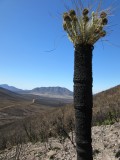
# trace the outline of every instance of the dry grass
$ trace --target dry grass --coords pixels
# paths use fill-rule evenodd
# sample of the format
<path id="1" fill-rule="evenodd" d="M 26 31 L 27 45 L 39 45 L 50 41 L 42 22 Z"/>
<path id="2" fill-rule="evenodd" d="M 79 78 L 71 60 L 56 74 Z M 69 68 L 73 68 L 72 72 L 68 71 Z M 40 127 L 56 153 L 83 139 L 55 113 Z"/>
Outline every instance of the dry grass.
<path id="1" fill-rule="evenodd" d="M 24 143 L 28 141 L 34 142 L 39 141 L 44 142 L 48 140 L 48 138 L 53 137 L 59 137 L 60 139 L 63 137 L 67 137 L 69 132 L 74 130 L 74 116 L 73 107 L 71 106 L 67 106 L 63 108 L 59 108 L 55 109 L 55 108 L 41 110 L 41 114 L 40 112 L 39 115 L 33 116 L 28 117 L 21 120 L 19 120 L 8 126 L 7 126 L 1 130 L 0 139 L 1 144 L 0 149 L 8 147 L 8 143 L 10 145 L 14 145 L 20 143 Z"/>
<path id="2" fill-rule="evenodd" d="M 15 145 L 19 143 L 25 143 L 29 141 L 33 142 L 34 143 L 38 141 L 45 142 L 47 142 L 49 137 L 57 137 L 60 141 L 61 142 L 65 140 L 68 137 L 73 144 L 74 145 L 73 141 L 69 136 L 70 131 L 72 134 L 74 131 L 74 124 L 75 126 L 74 119 L 74 110 L 73 105 L 69 105 L 67 106 L 62 108 L 54 109 L 50 111 L 45 111 L 47 112 L 42 113 L 35 117 L 35 116 L 27 118 L 21 121 L 19 121 L 10 128 L 11 132 L 6 132 L 8 133 L 4 136 L 1 136 L 1 144 L 0 148 L 2 149 Z M 109 124 L 113 124 L 115 122 L 119 121 L 120 117 L 120 108 L 114 108 L 112 107 L 111 109 L 102 111 L 102 110 L 98 113 L 94 113 L 93 120 L 93 125 Z"/>
<path id="3" fill-rule="evenodd" d="M 72 103 L 71 105 L 67 105 L 63 107 L 51 108 L 43 108 L 39 114 L 29 116 L 29 117 L 20 120 L 20 119 L 15 121 L 15 122 L 10 125 L 6 126 L 0 130 L 0 149 L 2 149 L 15 145 L 19 143 L 25 143 L 29 141 L 33 142 L 34 144 L 37 140 L 43 142 L 48 141 L 48 138 L 53 137 L 57 137 L 60 141 L 64 141 L 66 137 L 70 139 L 72 143 L 73 141 L 69 136 L 69 132 L 73 133 L 74 131 L 74 124 L 75 126 L 74 119 L 74 109 Z M 93 125 L 110 124 L 112 124 L 120 120 L 120 86 L 118 86 L 103 92 L 102 92 L 94 96 L 93 120 Z"/>

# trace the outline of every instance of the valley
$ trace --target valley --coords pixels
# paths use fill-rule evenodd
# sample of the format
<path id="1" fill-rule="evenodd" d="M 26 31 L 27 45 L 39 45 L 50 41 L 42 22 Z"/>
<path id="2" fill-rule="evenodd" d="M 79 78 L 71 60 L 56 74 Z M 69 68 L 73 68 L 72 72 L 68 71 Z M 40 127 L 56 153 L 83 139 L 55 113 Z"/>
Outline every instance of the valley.
<path id="1" fill-rule="evenodd" d="M 57 98 L 53 96 L 51 97 L 47 97 L 44 95 L 41 96 L 37 95 L 21 93 L 14 92 L 4 88 L 0 87 L 0 133 L 2 133 L 2 134 L 8 131 L 12 132 L 12 128 L 16 129 L 20 128 L 22 122 L 25 121 L 26 118 L 29 118 L 36 117 L 47 112 L 52 112 L 50 111 L 55 110 L 56 107 L 59 107 L 64 106 L 64 105 L 73 103 L 73 99 L 71 98 L 62 97 L 57 95 Z M 17 127 L 18 126 L 20 127 Z"/>
<path id="2" fill-rule="evenodd" d="M 73 98 L 72 93 L 70 97 L 69 93 L 65 93 L 63 88 L 63 93 L 57 94 L 53 94 L 47 90 L 47 93 L 43 92 L 45 93 L 39 95 L 35 93 L 34 94 L 28 93 L 26 93 L 14 92 L 4 88 L 0 87 L 0 144 L 1 144 L 0 148 L 5 148 L 1 145 L 4 143 L 4 139 L 7 143 L 8 140 L 13 145 L 17 143 L 20 139 L 25 142 L 30 140 L 28 135 L 25 134 L 33 134 L 38 140 L 38 135 L 44 133 L 44 135 L 46 130 L 47 130 L 47 136 L 48 138 L 50 133 L 54 136 L 55 136 L 61 132 L 58 130 L 60 123 L 62 126 L 61 122 L 64 123 L 64 127 L 65 127 L 67 132 L 69 132 L 72 125 L 74 128 L 74 117 Z M 119 85 L 94 95 L 93 98 L 93 125 L 100 124 L 101 124 L 107 119 L 106 123 L 113 122 L 109 119 L 111 115 L 118 118 L 112 120 L 117 121 L 119 117 L 120 113 L 120 85 Z M 52 89 L 56 90 L 59 88 L 55 89 Z M 50 88 L 48 89 L 53 90 Z"/>

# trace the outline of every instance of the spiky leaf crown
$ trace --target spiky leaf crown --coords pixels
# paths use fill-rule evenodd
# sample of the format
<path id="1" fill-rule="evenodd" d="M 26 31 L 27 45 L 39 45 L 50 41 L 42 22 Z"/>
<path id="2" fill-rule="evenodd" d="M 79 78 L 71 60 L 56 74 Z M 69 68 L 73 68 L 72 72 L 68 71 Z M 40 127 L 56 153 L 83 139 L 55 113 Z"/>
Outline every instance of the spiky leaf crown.
<path id="1" fill-rule="evenodd" d="M 104 26 L 107 25 L 108 21 L 107 17 L 107 13 L 103 11 L 98 16 L 98 13 L 92 12 L 90 16 L 88 16 L 89 12 L 89 9 L 85 8 L 82 12 L 82 14 L 81 16 L 77 16 L 75 10 L 70 10 L 69 12 L 65 12 L 63 15 L 63 27 L 64 29 L 67 33 L 69 38 L 73 43 L 74 45 L 81 44 L 88 44 L 92 45 L 96 43 L 100 38 L 105 36 L 106 35 L 106 31 L 104 30 Z"/>

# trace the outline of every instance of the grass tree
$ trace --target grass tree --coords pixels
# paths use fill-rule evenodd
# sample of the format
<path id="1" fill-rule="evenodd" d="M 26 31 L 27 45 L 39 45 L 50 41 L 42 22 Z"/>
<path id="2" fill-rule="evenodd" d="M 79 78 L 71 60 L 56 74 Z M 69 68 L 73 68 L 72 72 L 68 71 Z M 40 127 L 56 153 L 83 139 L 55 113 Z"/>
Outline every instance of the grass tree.
<path id="1" fill-rule="evenodd" d="M 85 8 L 81 7 L 79 10 L 77 6 L 77 10 L 70 10 L 67 12 L 63 14 L 63 27 L 64 29 L 67 33 L 68 37 L 72 42 L 74 45 L 74 97 L 75 119 L 75 126 L 76 142 L 77 160 L 93 160 L 92 151 L 92 143 L 91 132 L 92 110 L 93 103 L 92 88 L 92 53 L 94 46 L 95 43 L 101 38 L 105 36 L 106 36 L 105 26 L 107 25 L 108 21 L 107 17 L 108 15 L 108 10 L 100 11 L 98 9 L 94 12 L 89 8 Z"/>

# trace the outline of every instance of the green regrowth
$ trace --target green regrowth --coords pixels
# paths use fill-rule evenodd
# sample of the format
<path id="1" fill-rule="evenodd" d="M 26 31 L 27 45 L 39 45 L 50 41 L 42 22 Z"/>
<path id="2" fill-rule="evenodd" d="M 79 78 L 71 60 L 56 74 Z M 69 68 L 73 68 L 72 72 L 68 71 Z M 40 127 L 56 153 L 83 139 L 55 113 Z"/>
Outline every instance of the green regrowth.
<path id="1" fill-rule="evenodd" d="M 108 23 L 107 14 L 105 11 L 100 12 L 102 13 L 94 12 L 90 13 L 89 9 L 87 8 L 86 8 L 81 11 L 81 15 L 79 17 L 76 13 L 75 10 L 71 10 L 63 14 L 63 27 L 65 31 L 66 31 L 70 40 L 74 45 L 81 44 L 88 44 L 93 45 L 101 38 L 106 36 L 106 30 L 105 32 L 104 28 L 107 24 Z"/>

